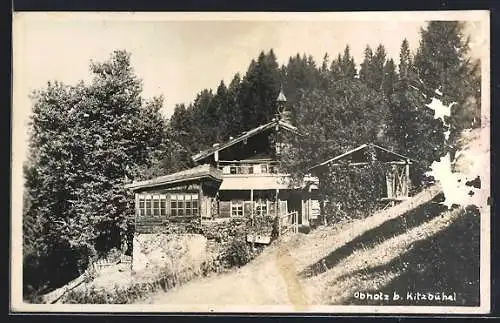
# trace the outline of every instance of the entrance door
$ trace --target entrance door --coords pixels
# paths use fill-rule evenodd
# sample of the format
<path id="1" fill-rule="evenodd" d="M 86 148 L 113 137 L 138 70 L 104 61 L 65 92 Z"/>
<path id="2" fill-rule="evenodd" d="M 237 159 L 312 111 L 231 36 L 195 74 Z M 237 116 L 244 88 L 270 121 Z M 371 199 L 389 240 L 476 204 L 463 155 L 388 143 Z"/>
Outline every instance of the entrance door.
<path id="1" fill-rule="evenodd" d="M 298 224 L 301 225 L 302 223 L 302 197 L 300 193 L 294 192 L 293 193 L 292 192 L 288 201 L 288 212 L 292 212 L 297 211 L 298 217 Z"/>

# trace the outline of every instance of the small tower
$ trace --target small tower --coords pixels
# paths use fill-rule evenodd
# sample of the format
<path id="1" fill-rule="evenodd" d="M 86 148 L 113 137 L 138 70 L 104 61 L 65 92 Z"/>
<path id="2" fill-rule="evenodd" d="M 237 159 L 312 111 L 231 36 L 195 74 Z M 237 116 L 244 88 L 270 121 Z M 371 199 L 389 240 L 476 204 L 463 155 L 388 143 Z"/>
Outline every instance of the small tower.
<path id="1" fill-rule="evenodd" d="M 286 98 L 283 92 L 282 86 L 281 85 L 280 91 L 276 100 L 277 106 L 277 117 L 278 119 L 288 123 L 291 121 L 290 118 L 290 113 L 286 108 L 287 99 Z"/>

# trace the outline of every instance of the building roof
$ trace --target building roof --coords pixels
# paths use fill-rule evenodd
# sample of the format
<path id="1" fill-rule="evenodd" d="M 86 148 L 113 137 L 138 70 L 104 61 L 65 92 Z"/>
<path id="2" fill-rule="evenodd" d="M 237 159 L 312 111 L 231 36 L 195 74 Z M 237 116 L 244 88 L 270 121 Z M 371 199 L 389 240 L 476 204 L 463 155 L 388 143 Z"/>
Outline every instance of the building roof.
<path id="1" fill-rule="evenodd" d="M 251 137 L 264 131 L 272 128 L 276 126 L 281 127 L 292 132 L 297 133 L 297 128 L 288 123 L 278 119 L 273 119 L 272 121 L 245 132 L 242 133 L 237 137 L 226 142 L 222 144 L 217 144 L 212 147 L 202 151 L 192 156 L 193 161 L 197 162 L 213 154 L 217 151 L 219 151 L 229 147 L 235 144 Z"/>
<path id="2" fill-rule="evenodd" d="M 345 157 L 354 153 L 370 147 L 383 151 L 401 160 L 413 162 L 417 161 L 407 156 L 400 154 L 388 149 L 372 143 L 367 143 L 369 144 L 363 144 L 359 146 L 344 153 L 327 160 L 312 167 L 307 170 L 310 171 L 317 168 L 318 168 L 339 160 Z"/>
<path id="3" fill-rule="evenodd" d="M 184 182 L 208 178 L 214 181 L 218 182 L 222 182 L 222 172 L 219 170 L 208 164 L 203 164 L 205 165 L 200 165 L 193 168 L 181 171 L 167 175 L 147 180 L 135 182 L 125 185 L 125 188 L 133 190 L 133 191 L 146 188 L 151 188 L 159 186 L 163 186 L 175 184 L 179 184 Z"/>

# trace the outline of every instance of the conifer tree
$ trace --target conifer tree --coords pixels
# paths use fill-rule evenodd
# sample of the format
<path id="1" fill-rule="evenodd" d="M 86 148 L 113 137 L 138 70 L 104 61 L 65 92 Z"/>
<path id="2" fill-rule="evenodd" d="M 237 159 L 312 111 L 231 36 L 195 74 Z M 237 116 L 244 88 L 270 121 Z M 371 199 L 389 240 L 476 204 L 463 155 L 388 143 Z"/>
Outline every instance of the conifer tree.
<path id="1" fill-rule="evenodd" d="M 446 105 L 452 104 L 451 117 L 448 121 L 451 132 L 451 142 L 455 140 L 463 129 L 478 126 L 480 119 L 480 103 L 476 99 L 480 90 L 478 82 L 472 80 L 480 74 L 476 64 L 467 56 L 469 49 L 469 39 L 463 33 L 465 23 L 458 21 L 431 21 L 426 28 L 421 28 L 421 42 L 414 59 L 415 69 L 418 76 L 421 90 L 426 94 L 428 98 L 437 97 Z"/>
<path id="2" fill-rule="evenodd" d="M 388 60 L 387 60 L 385 65 L 384 68 L 382 86 L 382 91 L 385 97 L 389 99 L 391 99 L 390 98 L 394 92 L 394 88 L 395 88 L 398 77 L 396 71 L 394 60 L 392 58 Z"/>
<path id="3" fill-rule="evenodd" d="M 341 74 L 343 77 L 348 78 L 354 78 L 357 74 L 356 66 L 354 60 L 353 56 L 350 53 L 350 49 L 349 45 L 346 45 L 343 56 L 342 57 L 340 66 Z"/>
<path id="4" fill-rule="evenodd" d="M 383 86 L 384 71 L 384 67 L 386 62 L 386 52 L 384 46 L 380 44 L 377 48 L 373 57 L 371 61 L 371 79 L 369 82 L 369 86 L 377 91 L 381 91 Z"/>
<path id="5" fill-rule="evenodd" d="M 342 78 L 342 57 L 340 53 L 337 56 L 337 58 L 333 60 L 332 61 L 330 69 L 332 77 L 332 79 L 337 80 L 341 78 Z"/>
<path id="6" fill-rule="evenodd" d="M 417 183 L 422 180 L 425 172 L 429 170 L 429 166 L 443 155 L 445 151 L 445 139 L 444 134 L 445 128 L 442 120 L 435 119 L 433 115 L 433 111 L 426 106 L 428 102 L 426 95 L 419 88 L 415 86 L 419 82 L 418 77 L 414 70 L 408 41 L 406 39 L 402 42 L 400 53 L 399 75 L 394 87 L 394 92 L 390 98 L 391 116 L 391 120 L 388 133 L 396 144 L 396 149 L 418 161 L 413 166 L 413 170 L 412 175 Z"/>
<path id="7" fill-rule="evenodd" d="M 281 78 L 279 68 L 276 57 L 272 49 L 266 54 L 262 51 L 257 60 L 252 60 L 248 70 L 241 84 L 239 96 L 239 105 L 245 125 L 248 129 L 270 121 L 276 113 L 275 99 L 279 91 Z"/>
<path id="8" fill-rule="evenodd" d="M 359 71 L 360 80 L 364 82 L 364 83 L 368 85 L 370 84 L 371 76 L 371 68 L 373 57 L 373 52 L 370 46 L 368 45 L 367 45 L 364 52 L 364 59 L 362 63 L 361 64 L 360 73 Z"/>

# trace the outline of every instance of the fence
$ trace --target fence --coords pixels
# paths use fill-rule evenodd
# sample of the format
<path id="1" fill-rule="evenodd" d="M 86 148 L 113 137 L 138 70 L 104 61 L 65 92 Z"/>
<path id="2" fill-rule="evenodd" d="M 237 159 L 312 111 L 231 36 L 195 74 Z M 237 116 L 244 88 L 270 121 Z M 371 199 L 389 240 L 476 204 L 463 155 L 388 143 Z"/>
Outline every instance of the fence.
<path id="1" fill-rule="evenodd" d="M 279 227 L 279 236 L 284 235 L 288 233 L 298 233 L 298 213 L 297 211 L 293 211 L 291 212 L 280 216 L 278 225 Z"/>
<path id="2" fill-rule="evenodd" d="M 132 265 L 132 257 L 122 254 L 119 259 L 115 261 L 111 261 L 104 259 L 97 260 L 88 267 L 83 274 L 78 277 L 64 286 L 53 291 L 47 294 L 42 297 L 45 303 L 55 303 L 59 301 L 62 297 L 70 291 L 84 283 L 89 279 L 99 272 L 103 269 L 120 263 L 128 264 Z"/>
<path id="3" fill-rule="evenodd" d="M 122 254 L 118 260 L 112 261 L 105 259 L 100 259 L 93 263 L 93 268 L 94 268 L 96 272 L 98 272 L 104 268 L 116 265 L 120 263 L 125 264 L 131 264 L 132 262 L 132 257 L 130 256 L 124 255 Z"/>

